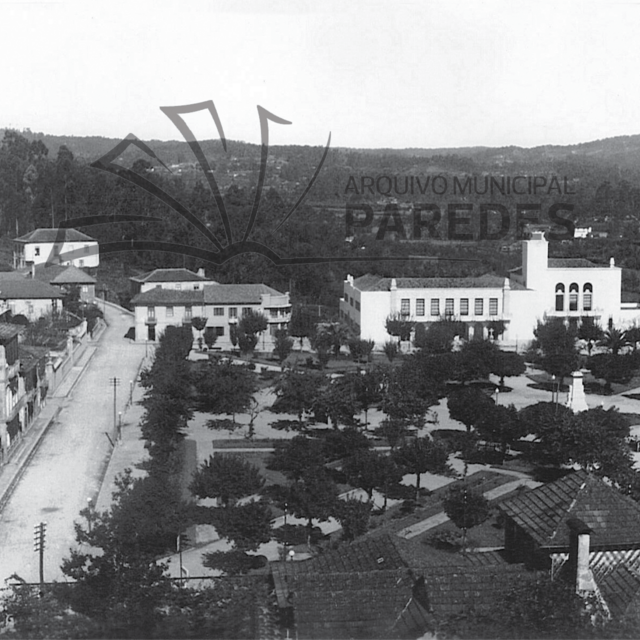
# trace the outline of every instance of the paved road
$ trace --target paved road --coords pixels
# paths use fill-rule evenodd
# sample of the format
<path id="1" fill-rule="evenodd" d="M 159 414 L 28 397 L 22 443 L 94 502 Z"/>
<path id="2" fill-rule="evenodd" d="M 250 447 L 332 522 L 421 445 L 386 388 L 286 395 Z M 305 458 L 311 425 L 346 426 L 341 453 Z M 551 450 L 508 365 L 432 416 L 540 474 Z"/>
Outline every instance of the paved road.
<path id="1" fill-rule="evenodd" d="M 75 543 L 73 522 L 79 519 L 79 511 L 87 506 L 87 498 L 96 498 L 111 446 L 104 432 L 113 430 L 113 393 L 108 381 L 115 376 L 122 381 L 117 394 L 117 411 L 123 411 L 129 390 L 129 381 L 134 379 L 144 354 L 144 345 L 133 345 L 123 336 L 131 324 L 131 316 L 107 305 L 106 316 L 108 324 L 87 367 L 75 386 L 63 400 L 61 411 L 49 428 L 33 458 L 0 516 L 0 581 L 15 572 L 30 583 L 39 579 L 38 557 L 33 548 L 33 526 L 44 520 L 47 525 L 44 577 L 47 581 L 64 579 L 60 568 L 61 560 L 68 555 L 70 547 Z"/>

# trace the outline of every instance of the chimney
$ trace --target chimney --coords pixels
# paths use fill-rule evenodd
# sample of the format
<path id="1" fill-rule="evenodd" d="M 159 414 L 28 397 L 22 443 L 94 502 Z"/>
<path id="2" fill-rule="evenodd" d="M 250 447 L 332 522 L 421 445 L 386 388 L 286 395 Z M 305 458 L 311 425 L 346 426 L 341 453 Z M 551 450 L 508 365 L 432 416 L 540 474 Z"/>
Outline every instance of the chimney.
<path id="1" fill-rule="evenodd" d="M 583 593 L 596 591 L 596 587 L 594 579 L 589 567 L 590 541 L 590 535 L 592 531 L 580 518 L 572 517 L 567 522 L 570 532 L 570 546 L 568 564 L 570 578 L 574 584 L 576 589 L 576 593 Z"/>
<path id="2" fill-rule="evenodd" d="M 200 277 L 204 278 L 205 276 L 205 271 L 202 267 L 198 269 L 197 274 Z"/>

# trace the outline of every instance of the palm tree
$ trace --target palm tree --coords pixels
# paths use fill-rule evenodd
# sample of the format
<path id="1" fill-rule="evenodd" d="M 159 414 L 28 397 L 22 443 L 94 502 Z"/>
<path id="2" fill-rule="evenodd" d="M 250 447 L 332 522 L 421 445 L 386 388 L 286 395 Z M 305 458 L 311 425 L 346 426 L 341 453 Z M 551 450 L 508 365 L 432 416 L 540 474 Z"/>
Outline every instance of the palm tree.
<path id="1" fill-rule="evenodd" d="M 604 337 L 600 340 L 599 345 L 604 347 L 609 350 L 611 354 L 616 355 L 625 347 L 629 345 L 630 342 L 626 331 L 622 331 L 613 327 L 604 333 Z"/>

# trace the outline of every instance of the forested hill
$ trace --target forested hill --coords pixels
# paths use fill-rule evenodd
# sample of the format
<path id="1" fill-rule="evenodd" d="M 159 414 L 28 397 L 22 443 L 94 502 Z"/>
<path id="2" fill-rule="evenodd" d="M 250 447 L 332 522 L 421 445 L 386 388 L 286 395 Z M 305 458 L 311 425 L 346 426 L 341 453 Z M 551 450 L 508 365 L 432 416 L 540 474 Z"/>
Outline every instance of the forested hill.
<path id="1" fill-rule="evenodd" d="M 451 160 L 459 159 L 460 169 L 465 170 L 465 159 L 471 161 L 466 168 L 476 171 L 489 171 L 510 166 L 539 167 L 547 165 L 551 168 L 558 163 L 579 164 L 585 161 L 613 165 L 640 173 L 640 134 L 591 141 L 573 145 L 547 145 L 528 148 L 514 146 L 500 147 L 418 148 L 394 149 L 353 149 L 337 146 L 332 150 L 350 161 L 346 163 L 353 168 L 363 169 L 397 163 L 399 169 L 413 164 L 424 166 L 424 160 L 447 157 Z M 21 134 L 29 140 L 41 140 L 54 156 L 61 145 L 65 145 L 77 159 L 92 162 L 111 150 L 121 139 L 95 136 L 85 137 L 68 135 L 58 136 L 24 130 Z M 176 140 L 168 141 L 148 140 L 147 143 L 165 164 L 178 164 L 194 160 L 187 142 Z M 218 140 L 203 140 L 201 144 L 207 156 L 213 158 L 226 155 L 259 158 L 260 145 L 230 140 L 227 155 Z M 313 146 L 270 146 L 273 157 L 291 155 L 295 157 L 310 155 L 312 160 L 317 160 L 317 152 L 322 145 Z M 145 157 L 141 151 L 132 148 L 124 155 L 124 159 Z M 0 128 L 0 137 L 5 131 Z"/>

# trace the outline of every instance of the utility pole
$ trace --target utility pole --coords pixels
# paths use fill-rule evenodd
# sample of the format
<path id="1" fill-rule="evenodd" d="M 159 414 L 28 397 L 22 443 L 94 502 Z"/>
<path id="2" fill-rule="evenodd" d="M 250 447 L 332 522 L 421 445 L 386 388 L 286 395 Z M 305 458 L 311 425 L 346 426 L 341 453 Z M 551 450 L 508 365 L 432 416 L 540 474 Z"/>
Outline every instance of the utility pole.
<path id="1" fill-rule="evenodd" d="M 117 433 L 117 410 L 116 406 L 117 392 L 117 388 L 120 383 L 120 379 L 116 377 L 109 379 L 109 383 L 113 388 L 113 424 L 114 432 Z"/>
<path id="2" fill-rule="evenodd" d="M 39 553 L 39 570 L 40 592 L 40 596 L 42 597 L 44 593 L 44 556 L 46 524 L 47 523 L 42 522 L 34 526 L 34 551 Z"/>

